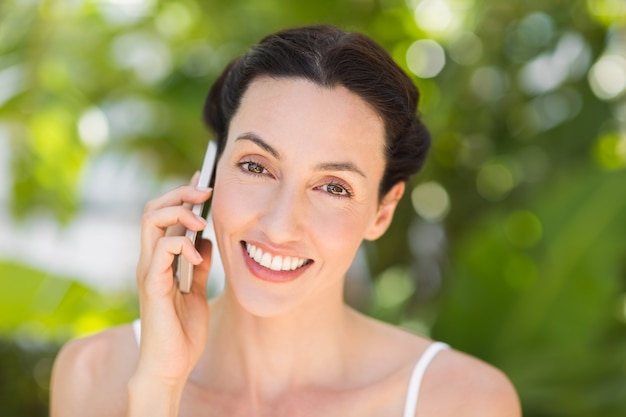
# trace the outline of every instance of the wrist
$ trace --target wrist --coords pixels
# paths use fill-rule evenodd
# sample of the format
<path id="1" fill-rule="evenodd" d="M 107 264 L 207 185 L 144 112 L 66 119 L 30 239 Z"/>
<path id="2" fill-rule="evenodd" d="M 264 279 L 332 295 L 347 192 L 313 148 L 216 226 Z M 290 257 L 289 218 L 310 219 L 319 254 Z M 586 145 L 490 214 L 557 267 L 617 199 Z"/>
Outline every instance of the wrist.
<path id="1" fill-rule="evenodd" d="M 159 381 L 149 377 L 139 375 L 135 375 L 130 380 L 127 386 L 128 394 L 128 417 L 141 417 L 145 416 L 156 417 L 173 417 L 178 415 L 178 410 L 180 401 L 185 383 L 184 381 Z"/>

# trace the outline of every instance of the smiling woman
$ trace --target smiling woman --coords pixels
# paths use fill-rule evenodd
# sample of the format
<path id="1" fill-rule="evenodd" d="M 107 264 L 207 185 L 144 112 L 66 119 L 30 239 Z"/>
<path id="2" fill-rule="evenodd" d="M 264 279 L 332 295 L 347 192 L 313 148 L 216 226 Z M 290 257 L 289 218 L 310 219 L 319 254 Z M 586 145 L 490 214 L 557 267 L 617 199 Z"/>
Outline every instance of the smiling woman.
<path id="1" fill-rule="evenodd" d="M 416 114 L 419 95 L 411 81 L 382 48 L 365 36 L 326 25 L 288 30 L 268 36 L 227 67 L 210 91 L 203 114 L 218 143 L 218 160 L 213 190 L 184 185 L 147 204 L 142 227 L 142 249 L 137 270 L 141 321 L 69 343 L 58 356 L 54 369 L 51 407 L 53 416 L 105 415 L 152 416 L 197 415 L 228 416 L 300 415 L 309 416 L 519 416 L 517 395 L 506 377 L 493 367 L 441 344 L 363 316 L 343 303 L 344 276 L 363 240 L 377 240 L 387 229 L 410 176 L 421 169 L 429 144 L 429 135 Z M 204 229 L 206 221 L 194 215 L 188 206 L 211 199 L 216 241 L 228 281 L 223 294 L 208 302 L 205 297 L 212 243 L 202 240 L 197 249 L 180 231 Z M 183 294 L 176 289 L 172 264 L 179 253 L 195 266 L 191 293 Z"/>

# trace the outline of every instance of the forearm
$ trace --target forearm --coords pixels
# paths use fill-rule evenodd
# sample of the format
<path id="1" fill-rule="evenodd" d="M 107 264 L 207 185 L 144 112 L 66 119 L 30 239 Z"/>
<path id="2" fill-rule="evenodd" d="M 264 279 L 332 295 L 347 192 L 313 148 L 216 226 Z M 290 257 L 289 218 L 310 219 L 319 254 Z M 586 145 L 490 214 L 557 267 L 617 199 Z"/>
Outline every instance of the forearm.
<path id="1" fill-rule="evenodd" d="M 184 384 L 168 384 L 158 383 L 146 378 L 135 376 L 130 381 L 128 385 L 128 406 L 127 417 L 173 417 L 178 416 L 178 410 L 183 389 Z"/>

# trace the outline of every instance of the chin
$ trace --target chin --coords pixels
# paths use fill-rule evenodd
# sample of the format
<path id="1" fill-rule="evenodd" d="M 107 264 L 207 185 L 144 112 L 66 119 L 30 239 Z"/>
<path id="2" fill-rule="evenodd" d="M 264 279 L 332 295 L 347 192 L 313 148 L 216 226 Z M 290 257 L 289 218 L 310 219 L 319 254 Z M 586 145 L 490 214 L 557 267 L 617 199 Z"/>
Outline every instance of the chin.
<path id="1" fill-rule="evenodd" d="M 250 315 L 261 318 L 277 318 L 293 312 L 298 306 L 302 305 L 303 301 L 302 293 L 298 294 L 292 294 L 291 291 L 285 292 L 283 287 L 280 292 L 275 288 L 270 288 L 262 283 L 260 285 L 248 284 L 241 282 L 230 282 L 227 278 L 227 284 L 225 290 L 225 294 L 228 299 L 236 302 L 237 306 Z"/>

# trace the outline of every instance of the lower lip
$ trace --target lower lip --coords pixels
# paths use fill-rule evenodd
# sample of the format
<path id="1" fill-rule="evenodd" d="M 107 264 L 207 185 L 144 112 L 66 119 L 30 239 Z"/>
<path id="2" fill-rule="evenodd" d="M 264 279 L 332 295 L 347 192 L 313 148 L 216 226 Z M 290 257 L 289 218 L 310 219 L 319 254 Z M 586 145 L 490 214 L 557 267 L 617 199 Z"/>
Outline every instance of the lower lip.
<path id="1" fill-rule="evenodd" d="M 312 263 L 310 263 L 292 271 L 277 271 L 266 268 L 257 263 L 249 255 L 243 242 L 242 247 L 244 261 L 249 270 L 253 273 L 254 276 L 264 281 L 275 283 L 284 283 L 292 281 L 298 278 L 310 267 Z"/>

